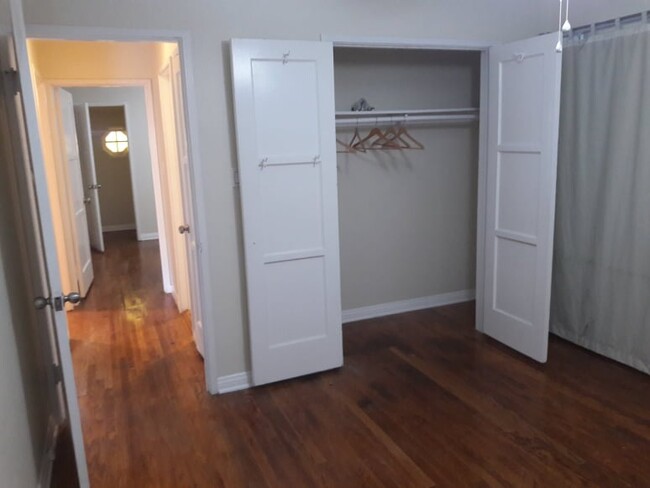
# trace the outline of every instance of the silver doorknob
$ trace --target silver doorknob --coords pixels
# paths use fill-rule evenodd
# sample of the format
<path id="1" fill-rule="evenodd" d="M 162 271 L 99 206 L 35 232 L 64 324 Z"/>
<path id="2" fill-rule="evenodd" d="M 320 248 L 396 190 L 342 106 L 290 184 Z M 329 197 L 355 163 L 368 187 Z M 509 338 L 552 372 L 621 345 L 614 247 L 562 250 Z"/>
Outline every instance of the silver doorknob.
<path id="1" fill-rule="evenodd" d="M 66 295 L 63 295 L 63 300 L 64 302 L 68 302 L 73 304 L 77 304 L 81 302 L 82 297 L 81 297 L 80 293 L 76 292 L 72 292 Z"/>
<path id="2" fill-rule="evenodd" d="M 86 204 L 88 204 L 93 200 L 89 197 L 85 197 L 83 201 L 85 205 Z"/>
<path id="3" fill-rule="evenodd" d="M 40 310 L 41 310 L 50 305 L 51 305 L 51 298 L 49 297 L 44 297 L 40 296 L 35 298 L 33 302 L 34 304 L 35 309 Z"/>
<path id="4" fill-rule="evenodd" d="M 39 296 L 35 298 L 33 302 L 34 306 L 37 310 L 41 310 L 45 308 L 54 304 L 55 310 L 59 311 L 63 309 L 63 303 L 68 302 L 74 304 L 80 303 L 82 299 L 80 293 L 76 292 L 71 292 L 71 293 L 52 299 L 52 297 L 47 297 Z"/>
<path id="5" fill-rule="evenodd" d="M 102 185 L 100 184 L 92 184 L 87 187 L 91 190 L 97 190 L 102 188 Z"/>
<path id="6" fill-rule="evenodd" d="M 185 224 L 178 227 L 178 230 L 180 234 L 190 233 L 190 229 L 189 225 Z"/>

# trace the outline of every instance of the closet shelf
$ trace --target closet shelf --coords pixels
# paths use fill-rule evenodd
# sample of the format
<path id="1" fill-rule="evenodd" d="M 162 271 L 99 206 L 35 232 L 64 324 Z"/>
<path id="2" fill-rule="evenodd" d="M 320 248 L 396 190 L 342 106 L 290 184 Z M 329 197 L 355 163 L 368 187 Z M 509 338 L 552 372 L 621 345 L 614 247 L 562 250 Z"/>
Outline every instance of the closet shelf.
<path id="1" fill-rule="evenodd" d="M 344 111 L 336 112 L 336 127 L 359 127 L 392 125 L 398 123 L 402 123 L 410 125 L 425 125 L 437 123 L 462 123 L 478 121 L 479 117 L 479 108 L 458 108 L 456 109 L 426 109 L 404 110 L 375 110 L 366 112 L 352 111 Z"/>

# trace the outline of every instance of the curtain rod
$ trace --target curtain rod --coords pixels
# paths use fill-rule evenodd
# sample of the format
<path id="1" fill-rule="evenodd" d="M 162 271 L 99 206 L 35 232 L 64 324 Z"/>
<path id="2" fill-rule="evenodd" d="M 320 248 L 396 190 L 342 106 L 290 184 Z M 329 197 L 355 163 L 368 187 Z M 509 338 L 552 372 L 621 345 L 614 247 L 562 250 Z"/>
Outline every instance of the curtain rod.
<path id="1" fill-rule="evenodd" d="M 564 37 L 567 39 L 583 38 L 598 34 L 605 31 L 623 28 L 632 25 L 644 25 L 650 23 L 650 10 L 646 10 L 638 13 L 633 14 L 581 26 L 573 28 L 570 32 L 565 33 Z"/>

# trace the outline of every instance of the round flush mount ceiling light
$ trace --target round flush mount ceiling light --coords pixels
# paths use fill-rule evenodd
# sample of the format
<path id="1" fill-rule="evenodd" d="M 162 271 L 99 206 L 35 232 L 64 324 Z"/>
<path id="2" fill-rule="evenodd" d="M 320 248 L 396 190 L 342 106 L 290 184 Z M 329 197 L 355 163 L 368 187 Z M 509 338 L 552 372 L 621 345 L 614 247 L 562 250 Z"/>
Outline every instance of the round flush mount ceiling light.
<path id="1" fill-rule="evenodd" d="M 105 133 L 103 137 L 103 147 L 106 152 L 114 156 L 119 156 L 123 155 L 128 151 L 129 145 L 128 137 L 124 129 L 114 129 Z"/>

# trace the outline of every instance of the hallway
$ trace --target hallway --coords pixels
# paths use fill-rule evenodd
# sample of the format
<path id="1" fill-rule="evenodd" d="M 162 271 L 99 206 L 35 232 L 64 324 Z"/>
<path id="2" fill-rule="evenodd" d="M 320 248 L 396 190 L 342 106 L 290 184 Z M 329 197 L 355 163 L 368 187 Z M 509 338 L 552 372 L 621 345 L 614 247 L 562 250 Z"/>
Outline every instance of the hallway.
<path id="1" fill-rule="evenodd" d="M 186 400 L 194 404 L 197 397 L 206 398 L 203 363 L 194 346 L 188 312 L 179 316 L 173 298 L 163 292 L 161 277 L 158 241 L 137 241 L 133 231 L 105 233 L 106 253 L 93 253 L 95 280 L 86 300 L 68 316 L 73 360 L 92 486 L 133 486 L 124 481 L 126 473 L 136 469 L 139 480 L 148 480 L 147 471 L 166 471 L 173 458 L 164 456 L 164 445 L 174 446 L 173 453 L 191 430 L 185 423 L 194 421 L 184 410 Z M 149 486 L 160 486 L 152 482 Z"/>

